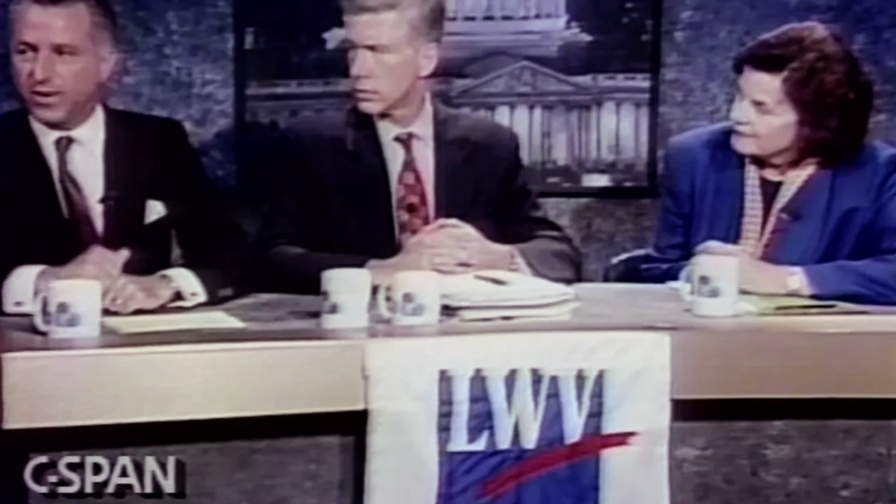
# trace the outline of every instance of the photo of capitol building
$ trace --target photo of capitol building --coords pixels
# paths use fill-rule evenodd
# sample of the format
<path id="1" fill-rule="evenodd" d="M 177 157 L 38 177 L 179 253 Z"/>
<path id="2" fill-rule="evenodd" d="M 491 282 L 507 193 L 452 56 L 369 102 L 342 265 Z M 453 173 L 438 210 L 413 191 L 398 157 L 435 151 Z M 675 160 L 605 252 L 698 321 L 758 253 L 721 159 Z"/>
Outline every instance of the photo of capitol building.
<path id="1" fill-rule="evenodd" d="M 447 0 L 448 21 L 442 47 L 442 63 L 433 83 L 435 95 L 445 104 L 510 127 L 520 138 L 520 156 L 536 178 L 535 185 L 542 192 L 575 192 L 608 187 L 646 187 L 652 179 L 654 101 L 656 71 L 651 68 L 651 41 L 653 1 L 616 1 L 623 13 L 612 27 L 601 29 L 576 6 L 612 0 Z M 248 71 L 245 93 L 246 121 L 281 128 L 327 114 L 343 114 L 350 103 L 350 85 L 344 69 L 344 53 L 328 49 L 325 39 L 342 25 L 337 10 L 321 11 L 322 19 L 301 37 L 266 25 L 264 15 L 246 25 L 243 38 Z M 285 65 L 298 68 L 293 75 L 271 70 Z M 590 14 L 607 25 L 610 21 L 593 7 Z"/>

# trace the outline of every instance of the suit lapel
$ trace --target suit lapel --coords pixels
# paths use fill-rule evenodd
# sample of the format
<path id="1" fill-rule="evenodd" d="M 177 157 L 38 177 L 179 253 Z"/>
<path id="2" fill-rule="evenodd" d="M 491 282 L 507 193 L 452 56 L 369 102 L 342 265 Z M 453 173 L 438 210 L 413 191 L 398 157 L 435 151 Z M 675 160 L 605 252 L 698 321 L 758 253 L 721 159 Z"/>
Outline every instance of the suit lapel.
<path id="1" fill-rule="evenodd" d="M 435 173 L 436 217 L 459 217 L 468 207 L 476 186 L 471 179 L 473 175 L 470 165 L 467 161 L 472 145 L 464 135 L 458 124 L 460 116 L 455 112 L 440 104 L 434 102 L 434 123 Z"/>
<path id="2" fill-rule="evenodd" d="M 353 109 L 349 111 L 346 145 L 353 162 L 345 166 L 354 173 L 338 173 L 340 180 L 333 181 L 337 186 L 347 190 L 349 194 L 346 204 L 350 206 L 356 222 L 361 223 L 356 232 L 368 235 L 368 243 L 374 243 L 379 252 L 389 254 L 397 252 L 397 239 L 395 233 L 394 212 L 392 206 L 392 191 L 383 151 L 372 117 Z"/>
<path id="3" fill-rule="evenodd" d="M 64 214 L 54 178 L 49 164 L 29 123 L 27 113 L 23 112 L 20 119 L 19 138 L 11 144 L 21 146 L 21 175 L 25 180 L 23 186 L 28 193 L 28 199 L 32 201 L 40 216 L 48 221 L 57 221 L 61 223 L 64 219 Z"/>
<path id="4" fill-rule="evenodd" d="M 744 172 L 743 159 L 732 150 L 727 136 L 724 145 L 720 145 L 713 151 L 711 164 L 712 182 L 706 186 L 711 193 L 705 200 L 708 204 L 702 213 L 708 220 L 708 224 L 711 231 L 711 238 L 730 243 L 736 244 L 740 237 L 741 220 L 743 209 L 744 187 Z"/>
<path id="5" fill-rule="evenodd" d="M 143 210 L 146 205 L 138 186 L 143 168 L 139 158 L 130 151 L 139 139 L 133 138 L 124 117 L 114 110 L 106 108 L 106 136 L 104 148 L 104 172 L 105 180 L 103 245 L 112 248 L 119 248 L 128 244 L 130 236 L 137 232 L 142 224 Z"/>

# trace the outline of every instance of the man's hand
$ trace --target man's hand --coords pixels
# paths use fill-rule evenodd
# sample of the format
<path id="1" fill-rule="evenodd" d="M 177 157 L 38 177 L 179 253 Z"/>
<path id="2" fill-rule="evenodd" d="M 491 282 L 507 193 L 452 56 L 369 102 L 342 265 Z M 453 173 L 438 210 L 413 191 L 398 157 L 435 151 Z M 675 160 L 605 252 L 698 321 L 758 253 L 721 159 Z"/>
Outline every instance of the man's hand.
<path id="1" fill-rule="evenodd" d="M 139 311 L 151 311 L 165 306 L 175 298 L 177 290 L 173 283 L 167 278 L 162 276 L 140 276 L 122 275 L 113 281 L 110 287 L 104 293 L 104 308 L 111 312 L 121 314 L 129 314 Z"/>
<path id="2" fill-rule="evenodd" d="M 371 273 L 374 285 L 380 285 L 388 282 L 397 273 L 402 271 L 419 270 L 432 270 L 430 260 L 422 249 L 406 248 L 403 251 L 394 257 L 387 259 L 374 259 L 369 261 L 365 266 Z"/>
<path id="3" fill-rule="evenodd" d="M 514 264 L 515 255 L 512 247 L 491 242 L 472 226 L 456 219 L 442 219 L 429 225 L 405 243 L 401 253 L 390 259 L 369 261 L 365 267 L 371 271 L 375 285 L 386 282 L 398 271 L 419 270 L 430 270 L 446 274 L 460 274 L 489 269 L 511 270 Z"/>
<path id="4" fill-rule="evenodd" d="M 94 245 L 67 264 L 63 266 L 46 268 L 38 277 L 37 284 L 39 289 L 51 281 L 59 279 L 85 279 L 102 281 L 104 289 L 108 288 L 115 279 L 121 275 L 123 267 L 130 256 L 130 251 L 126 249 L 115 251 L 110 250 L 98 245 Z"/>
<path id="5" fill-rule="evenodd" d="M 450 274 L 492 269 L 503 270 L 511 270 L 514 262 L 514 252 L 511 246 L 491 242 L 471 225 L 455 219 L 442 219 L 426 227 L 409 241 L 406 248 L 410 250 L 419 250 L 427 257 L 432 269 L 442 273 Z"/>

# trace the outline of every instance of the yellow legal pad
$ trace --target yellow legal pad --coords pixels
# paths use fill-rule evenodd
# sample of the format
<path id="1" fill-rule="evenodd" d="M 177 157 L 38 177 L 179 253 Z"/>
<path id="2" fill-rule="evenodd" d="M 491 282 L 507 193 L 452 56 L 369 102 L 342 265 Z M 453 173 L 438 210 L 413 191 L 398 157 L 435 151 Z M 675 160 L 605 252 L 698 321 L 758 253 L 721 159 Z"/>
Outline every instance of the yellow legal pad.
<path id="1" fill-rule="evenodd" d="M 740 294 L 740 300 L 749 313 L 762 316 L 803 315 L 817 314 L 821 315 L 842 314 L 864 314 L 871 313 L 870 309 L 857 305 L 833 301 L 822 301 L 808 298 L 789 296 L 769 296 Z"/>

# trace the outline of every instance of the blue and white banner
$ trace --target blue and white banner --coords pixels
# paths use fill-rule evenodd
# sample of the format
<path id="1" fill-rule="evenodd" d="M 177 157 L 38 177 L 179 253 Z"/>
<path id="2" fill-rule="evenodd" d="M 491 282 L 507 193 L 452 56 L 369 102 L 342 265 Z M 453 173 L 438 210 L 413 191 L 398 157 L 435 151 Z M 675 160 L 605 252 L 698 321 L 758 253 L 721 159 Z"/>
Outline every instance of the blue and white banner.
<path id="1" fill-rule="evenodd" d="M 372 340 L 366 351 L 369 418 L 365 504 L 669 504 L 668 449 L 671 410 L 669 338 L 667 334 L 632 332 L 564 332 L 556 333 L 526 333 L 410 339 Z"/>

